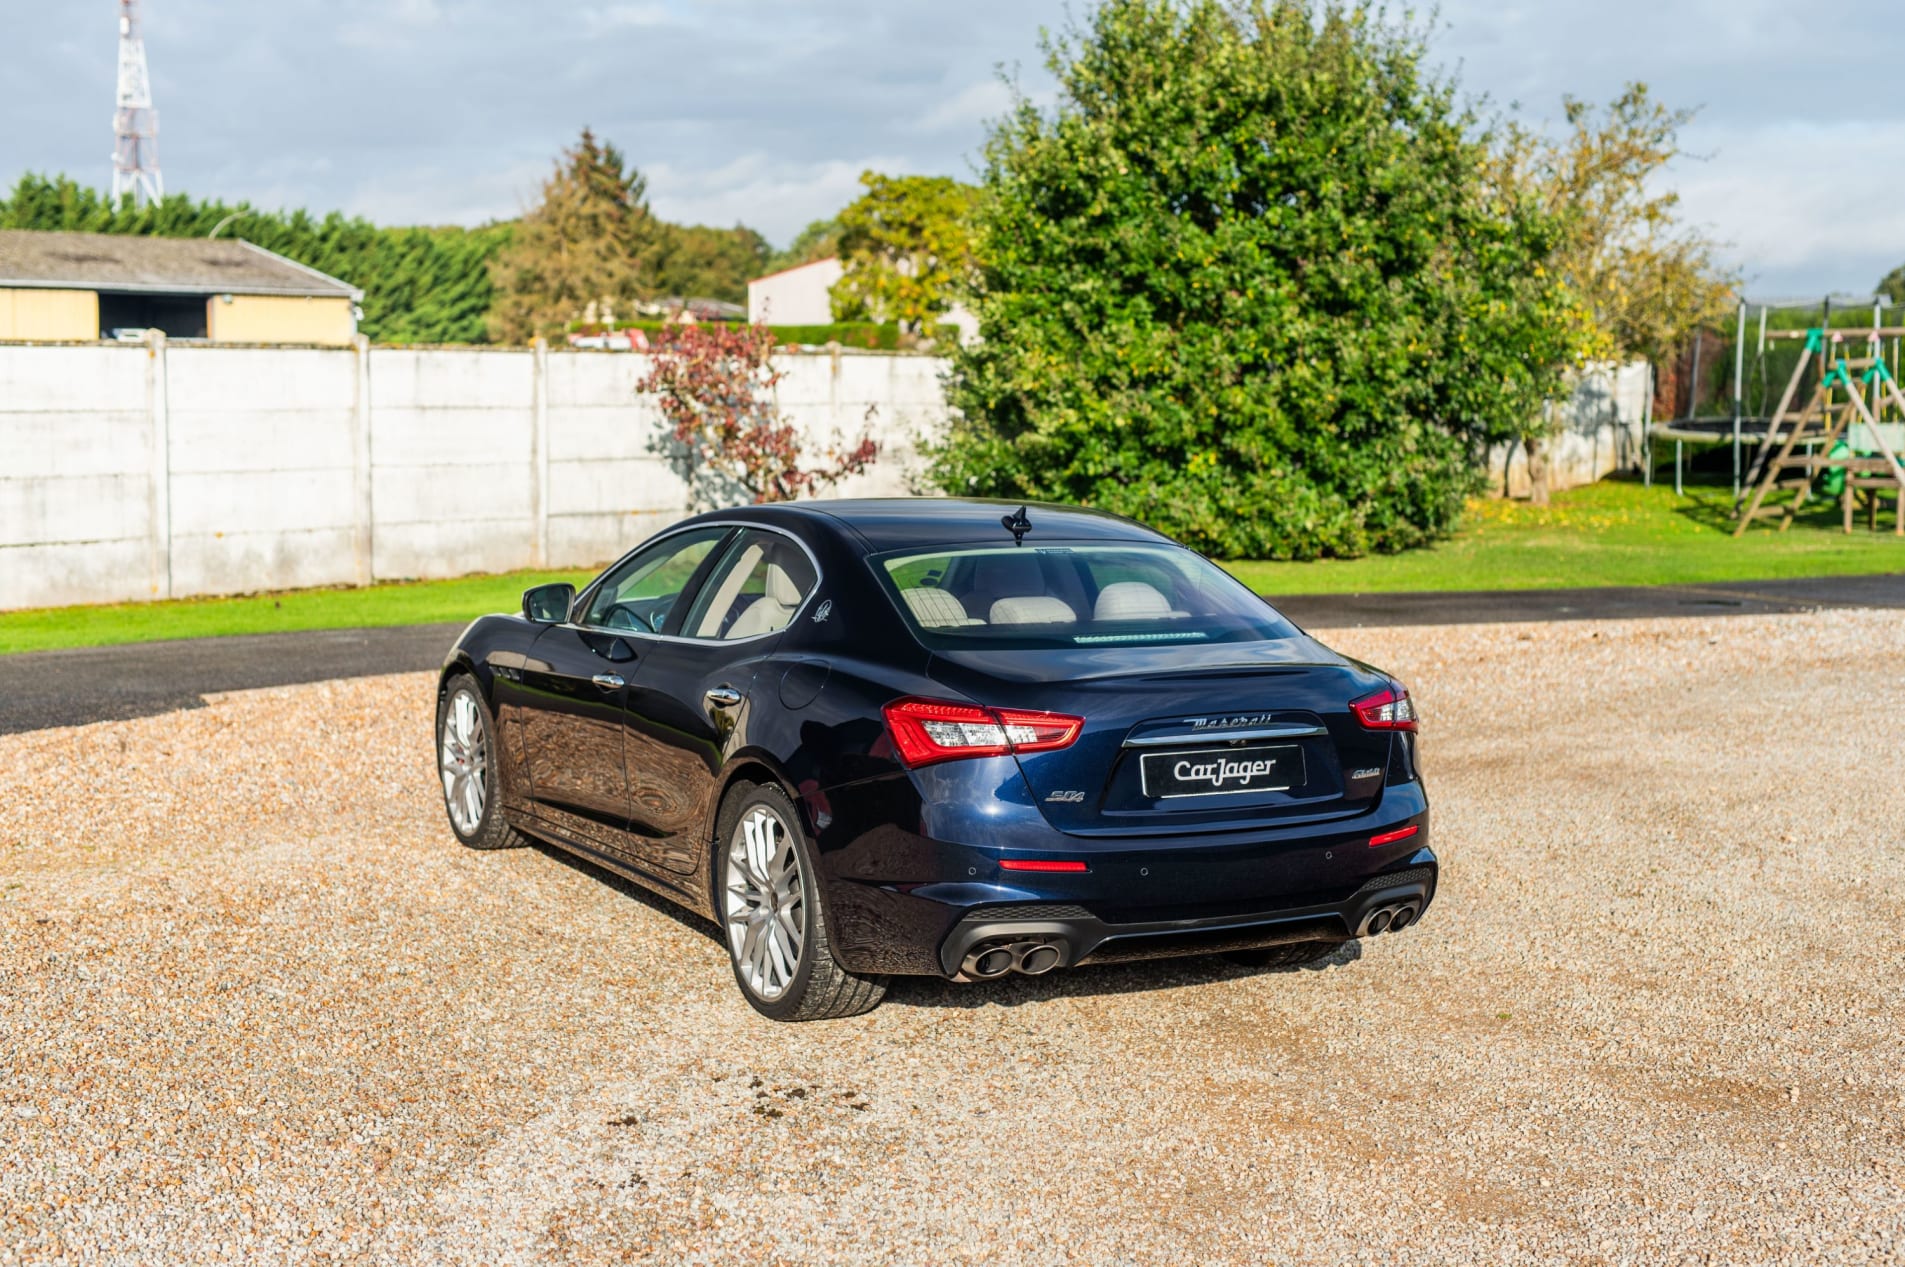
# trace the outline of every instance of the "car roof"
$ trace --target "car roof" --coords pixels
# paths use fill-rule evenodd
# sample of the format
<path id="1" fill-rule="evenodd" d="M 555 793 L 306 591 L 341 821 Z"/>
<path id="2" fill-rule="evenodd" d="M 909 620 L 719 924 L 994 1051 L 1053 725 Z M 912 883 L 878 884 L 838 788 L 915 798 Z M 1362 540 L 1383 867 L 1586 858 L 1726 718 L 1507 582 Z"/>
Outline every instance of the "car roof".
<path id="1" fill-rule="evenodd" d="M 776 506 L 833 521 L 852 530 L 874 552 L 919 547 L 971 544 L 1009 544 L 1013 538 L 1001 521 L 1024 506 L 1031 526 L 1025 543 L 1090 540 L 1167 541 L 1162 535 L 1132 520 L 1103 511 L 1052 504 L 983 499 L 919 498 L 817 500 Z"/>

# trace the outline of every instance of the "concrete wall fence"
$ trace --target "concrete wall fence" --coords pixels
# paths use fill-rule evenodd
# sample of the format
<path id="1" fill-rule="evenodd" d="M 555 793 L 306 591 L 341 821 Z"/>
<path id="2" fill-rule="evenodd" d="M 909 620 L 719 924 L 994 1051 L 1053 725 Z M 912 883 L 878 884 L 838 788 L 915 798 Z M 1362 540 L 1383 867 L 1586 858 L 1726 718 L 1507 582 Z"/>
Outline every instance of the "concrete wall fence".
<path id="1" fill-rule="evenodd" d="M 1560 490 L 1591 483 L 1619 470 L 1638 470 L 1643 460 L 1646 431 L 1645 419 L 1652 402 L 1650 365 L 1642 360 L 1623 365 L 1593 364 L 1574 376 L 1568 398 L 1555 402 L 1549 415 L 1554 432 L 1548 455 L 1550 489 Z M 1497 446 L 1489 454 L 1490 490 L 1496 494 L 1518 497 L 1527 496 L 1531 489 L 1525 448 L 1518 444 Z"/>
<path id="2" fill-rule="evenodd" d="M 143 344 L 0 344 L 0 609 L 212 595 L 604 563 L 691 511 L 690 489 L 656 447 L 665 425 L 653 402 L 636 394 L 648 357 L 597 351 L 350 347 L 224 347 L 153 340 Z M 921 441 L 945 424 L 942 359 L 845 353 L 788 356 L 778 401 L 812 447 L 860 435 L 870 406 L 882 454 L 872 469 L 836 487 L 836 496 L 902 495 L 915 490 Z M 1554 488 L 1589 482 L 1638 460 L 1645 395 L 1645 365 L 1590 372 L 1560 409 L 1566 421 L 1551 463 Z M 1525 459 L 1507 448 L 1490 455 L 1494 484 L 1525 492 Z"/>
<path id="3" fill-rule="evenodd" d="M 655 446 L 665 427 L 656 407 L 634 390 L 649 361 L 634 354 L 558 350 L 246 347 L 172 344 L 156 338 L 144 344 L 0 344 L 0 609 L 210 595 L 603 563 L 691 511 L 689 488 Z M 788 357 L 779 402 L 811 446 L 859 435 L 871 405 L 883 452 L 871 469 L 836 488 L 843 497 L 911 492 L 921 440 L 943 423 L 942 360 L 843 353 Z"/>

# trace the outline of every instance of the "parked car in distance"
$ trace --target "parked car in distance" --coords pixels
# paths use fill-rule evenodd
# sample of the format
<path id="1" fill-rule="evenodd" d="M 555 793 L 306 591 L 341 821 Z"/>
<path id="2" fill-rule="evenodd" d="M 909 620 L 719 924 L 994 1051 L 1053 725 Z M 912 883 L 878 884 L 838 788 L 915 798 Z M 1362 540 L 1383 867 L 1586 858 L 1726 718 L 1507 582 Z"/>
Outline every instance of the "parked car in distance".
<path id="1" fill-rule="evenodd" d="M 521 613 L 477 619 L 451 648 L 438 681 L 438 753 L 450 827 L 467 846 L 492 849 L 534 838 L 570 850 L 717 922 L 743 995 L 761 1014 L 786 1021 L 849 1016 L 873 1008 L 896 973 L 975 981 L 1155 956 L 1222 953 L 1264 966 L 1323 959 L 1347 940 L 1405 929 L 1427 910 L 1437 883 L 1411 700 L 1400 682 L 1321 646 L 1214 564 L 1142 525 L 1110 514 L 1056 506 L 897 498 L 759 505 L 690 518 L 640 546 L 584 587 L 545 585 L 525 592 Z"/>

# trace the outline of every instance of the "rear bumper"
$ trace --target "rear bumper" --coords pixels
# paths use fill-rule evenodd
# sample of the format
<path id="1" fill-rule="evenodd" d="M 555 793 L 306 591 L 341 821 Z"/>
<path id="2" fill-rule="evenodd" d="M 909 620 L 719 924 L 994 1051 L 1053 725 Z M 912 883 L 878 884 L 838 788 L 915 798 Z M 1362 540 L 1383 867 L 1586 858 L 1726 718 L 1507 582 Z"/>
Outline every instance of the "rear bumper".
<path id="1" fill-rule="evenodd" d="M 1411 924 L 1432 902 L 1439 870 L 1432 853 L 1424 847 L 1405 869 L 1372 878 L 1348 898 L 1334 903 L 1197 918 L 1107 922 L 1080 905 L 1036 904 L 986 906 L 965 912 L 939 947 L 938 962 L 943 975 L 957 979 L 969 957 L 993 945 L 1049 944 L 1058 951 L 1057 967 L 1215 953 L 1300 942 L 1338 942 L 1372 934 L 1375 914 L 1406 905 L 1412 906 Z"/>
<path id="2" fill-rule="evenodd" d="M 829 939 L 843 967 L 865 973 L 960 976 L 966 956 L 984 943 L 1047 941 L 1060 949 L 1059 966 L 1223 951 L 1292 942 L 1342 941 L 1372 932 L 1369 918 L 1387 904 L 1412 901 L 1418 917 L 1435 895 L 1440 864 L 1429 847 L 1429 807 L 1418 783 L 1389 789 L 1379 811 L 1353 819 L 1270 831 L 1160 838 L 1082 838 L 1052 831 L 1000 832 L 997 845 L 959 844 L 886 827 L 856 832 L 823 854 Z M 1009 871 L 1000 863 L 1023 858 L 1083 861 L 1088 869 L 1077 873 Z"/>

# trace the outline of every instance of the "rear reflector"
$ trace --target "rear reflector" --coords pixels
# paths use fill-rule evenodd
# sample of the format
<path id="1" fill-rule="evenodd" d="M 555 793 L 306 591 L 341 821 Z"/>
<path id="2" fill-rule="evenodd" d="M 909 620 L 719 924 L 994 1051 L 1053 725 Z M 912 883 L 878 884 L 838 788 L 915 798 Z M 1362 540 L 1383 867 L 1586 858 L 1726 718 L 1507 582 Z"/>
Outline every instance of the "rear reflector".
<path id="1" fill-rule="evenodd" d="M 1407 839 L 1417 834 L 1420 826 L 1412 824 L 1396 830 L 1372 836 L 1369 841 L 1369 847 L 1378 847 Z"/>
<path id="2" fill-rule="evenodd" d="M 883 712 L 901 762 L 912 768 L 948 760 L 1052 750 L 1069 746 L 1082 730 L 1084 719 L 1075 716 L 1027 710 L 982 708 L 974 705 L 907 697 L 886 705 Z"/>
<path id="3" fill-rule="evenodd" d="M 1002 859 L 999 865 L 1003 870 L 1024 872 L 1069 873 L 1082 873 L 1088 871 L 1087 864 L 1082 861 L 1028 860 Z"/>
<path id="4" fill-rule="evenodd" d="M 1417 715 L 1407 690 L 1398 683 L 1369 696 L 1353 701 L 1350 705 L 1362 726 L 1369 729 L 1415 731 L 1417 727 Z"/>

